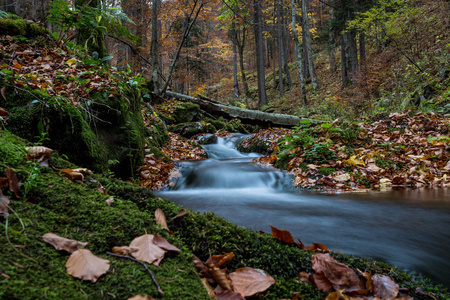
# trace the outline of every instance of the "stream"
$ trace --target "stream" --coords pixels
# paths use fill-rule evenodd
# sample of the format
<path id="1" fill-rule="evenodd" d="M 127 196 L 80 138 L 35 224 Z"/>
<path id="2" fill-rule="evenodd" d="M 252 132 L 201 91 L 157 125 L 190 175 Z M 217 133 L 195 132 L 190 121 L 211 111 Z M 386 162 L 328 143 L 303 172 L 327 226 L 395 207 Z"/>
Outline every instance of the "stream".
<path id="1" fill-rule="evenodd" d="M 200 212 L 210 211 L 232 222 L 250 229 L 270 232 L 270 225 L 290 231 L 295 238 L 300 238 L 304 244 L 319 242 L 336 251 L 367 257 L 392 264 L 403 270 L 419 272 L 450 289 L 450 189 L 424 189 L 361 193 L 329 194 L 298 190 L 292 187 L 292 176 L 274 169 L 253 164 L 250 160 L 260 155 L 255 153 L 241 153 L 235 149 L 236 145 L 249 135 L 235 134 L 227 138 L 218 138 L 217 144 L 203 145 L 210 158 L 202 161 L 181 161 L 181 175 L 171 189 L 155 192 L 160 196 L 168 199 L 184 207 Z"/>

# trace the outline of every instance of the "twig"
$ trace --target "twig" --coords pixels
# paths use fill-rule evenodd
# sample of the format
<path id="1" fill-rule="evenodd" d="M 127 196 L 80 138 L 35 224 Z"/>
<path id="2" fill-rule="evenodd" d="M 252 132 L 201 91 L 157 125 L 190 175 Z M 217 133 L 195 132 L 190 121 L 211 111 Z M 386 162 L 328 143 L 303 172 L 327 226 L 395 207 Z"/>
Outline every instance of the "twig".
<path id="1" fill-rule="evenodd" d="M 160 294 L 164 294 L 160 286 L 156 280 L 153 273 L 152 272 L 148 267 L 147 264 L 132 257 L 127 255 L 122 255 L 116 254 L 109 252 L 107 252 L 107 254 L 113 256 L 122 258 L 126 258 L 138 263 L 144 266 L 145 270 L 147 270 L 149 273 L 152 279 L 152 280 L 156 286 L 158 291 Z"/>

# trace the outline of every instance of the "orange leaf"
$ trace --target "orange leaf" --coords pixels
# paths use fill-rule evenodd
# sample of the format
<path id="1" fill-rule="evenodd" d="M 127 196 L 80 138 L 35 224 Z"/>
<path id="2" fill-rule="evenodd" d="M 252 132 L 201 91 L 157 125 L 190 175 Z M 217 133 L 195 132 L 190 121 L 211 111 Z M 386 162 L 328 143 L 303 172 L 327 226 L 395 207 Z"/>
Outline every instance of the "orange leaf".
<path id="1" fill-rule="evenodd" d="M 208 270 L 211 275 L 216 281 L 220 286 L 226 290 L 230 290 L 231 291 L 233 290 L 232 286 L 232 282 L 228 275 L 227 275 L 225 271 L 219 268 L 210 262 L 208 265 L 207 263 Z"/>
<path id="2" fill-rule="evenodd" d="M 277 239 L 278 239 L 288 244 L 292 244 L 295 242 L 293 237 L 292 235 L 289 231 L 285 230 L 280 230 L 272 226 L 270 226 L 272 231 L 272 236 Z"/>
<path id="3" fill-rule="evenodd" d="M 244 267 L 238 269 L 234 272 L 230 274 L 233 286 L 235 291 L 240 293 L 243 297 L 251 296 L 266 290 L 275 283 L 274 278 L 264 271 L 259 269 L 255 269 L 250 267 Z"/>
<path id="4" fill-rule="evenodd" d="M 314 252 L 312 251 L 325 252 L 329 252 L 329 249 L 325 246 L 323 244 L 317 243 L 313 243 L 308 249 L 308 251 Z"/>
<path id="5" fill-rule="evenodd" d="M 75 277 L 79 278 L 83 280 L 89 280 L 95 283 L 99 277 L 104 274 L 108 271 L 110 267 L 110 263 L 108 260 L 102 259 L 96 256 L 90 251 L 86 249 L 80 249 L 74 252 L 73 252 L 66 263 L 67 273 Z"/>
<path id="6" fill-rule="evenodd" d="M 210 256 L 206 262 L 207 264 L 210 263 L 211 263 L 220 268 L 223 265 L 234 257 L 235 257 L 235 254 L 233 253 L 226 253 L 222 255 L 214 255 Z"/>
<path id="7" fill-rule="evenodd" d="M 47 233 L 42 236 L 42 237 L 44 241 L 50 244 L 57 250 L 64 250 L 70 253 L 77 251 L 80 247 L 84 247 L 89 243 L 85 242 L 81 242 L 61 237 L 55 234 L 51 233 Z"/>

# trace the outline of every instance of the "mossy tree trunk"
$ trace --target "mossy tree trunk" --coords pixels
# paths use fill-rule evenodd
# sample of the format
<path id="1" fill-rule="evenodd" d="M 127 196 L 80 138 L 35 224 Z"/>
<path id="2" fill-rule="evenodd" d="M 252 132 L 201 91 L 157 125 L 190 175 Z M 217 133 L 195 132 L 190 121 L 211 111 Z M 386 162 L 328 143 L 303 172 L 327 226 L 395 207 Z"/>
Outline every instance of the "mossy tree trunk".
<path id="1" fill-rule="evenodd" d="M 99 59 L 108 55 L 105 43 L 105 35 L 96 28 L 85 26 L 86 27 L 78 28 L 77 34 L 77 43 L 84 46 L 89 54 L 93 54 L 92 53 L 97 51 Z M 75 0 L 75 8 L 82 10 L 85 5 L 96 8 L 101 8 L 101 0 Z"/>

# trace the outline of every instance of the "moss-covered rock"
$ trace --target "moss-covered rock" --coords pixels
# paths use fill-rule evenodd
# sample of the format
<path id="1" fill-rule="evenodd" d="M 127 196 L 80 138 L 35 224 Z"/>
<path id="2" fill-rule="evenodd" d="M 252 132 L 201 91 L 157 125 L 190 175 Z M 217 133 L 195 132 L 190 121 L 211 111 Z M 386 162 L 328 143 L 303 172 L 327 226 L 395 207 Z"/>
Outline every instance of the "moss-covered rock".
<path id="1" fill-rule="evenodd" d="M 171 126 L 169 130 L 175 133 L 177 133 L 186 138 L 190 138 L 194 136 L 195 135 L 203 133 L 214 133 L 218 130 L 210 123 L 200 122 L 186 122 L 188 123 L 183 123 Z"/>
<path id="2" fill-rule="evenodd" d="M 36 37 L 36 36 L 49 34 L 48 30 L 32 22 L 27 22 L 26 20 L 19 18 L 9 18 L 1 19 L 0 17 L 0 31 L 2 34 L 15 35 L 20 35 L 28 37 Z"/>

